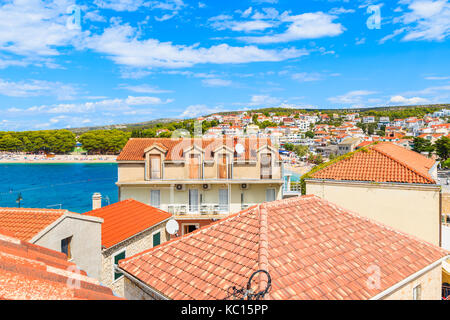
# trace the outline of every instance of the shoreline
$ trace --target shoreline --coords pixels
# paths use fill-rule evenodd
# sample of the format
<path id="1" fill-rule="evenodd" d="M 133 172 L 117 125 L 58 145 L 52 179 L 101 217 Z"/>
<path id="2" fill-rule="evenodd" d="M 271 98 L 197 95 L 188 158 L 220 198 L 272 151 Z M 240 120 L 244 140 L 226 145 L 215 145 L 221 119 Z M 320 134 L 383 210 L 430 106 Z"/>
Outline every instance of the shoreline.
<path id="1" fill-rule="evenodd" d="M 0 164 L 73 164 L 80 163 L 93 164 L 100 163 L 98 164 L 116 163 L 117 156 L 105 155 L 56 155 L 52 157 L 47 157 L 42 155 L 8 154 L 0 154 Z"/>
<path id="2" fill-rule="evenodd" d="M 116 161 L 106 160 L 28 160 L 30 161 L 22 160 L 0 160 L 0 165 L 3 164 L 116 164 Z"/>

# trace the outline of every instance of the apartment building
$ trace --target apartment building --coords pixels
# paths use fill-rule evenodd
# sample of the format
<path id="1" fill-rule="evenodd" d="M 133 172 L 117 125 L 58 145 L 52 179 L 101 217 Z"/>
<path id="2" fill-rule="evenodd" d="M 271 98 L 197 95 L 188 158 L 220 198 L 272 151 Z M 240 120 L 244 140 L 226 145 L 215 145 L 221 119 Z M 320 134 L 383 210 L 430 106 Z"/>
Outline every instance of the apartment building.
<path id="1" fill-rule="evenodd" d="M 282 172 L 282 163 L 277 150 L 269 139 L 255 138 L 238 138 L 224 138 L 202 139 L 198 138 L 180 139 L 136 138 L 130 139 L 117 159 L 118 173 L 119 201 L 131 198 L 172 213 L 180 224 L 181 234 L 184 234 L 253 205 L 282 198 L 283 177 Z"/>

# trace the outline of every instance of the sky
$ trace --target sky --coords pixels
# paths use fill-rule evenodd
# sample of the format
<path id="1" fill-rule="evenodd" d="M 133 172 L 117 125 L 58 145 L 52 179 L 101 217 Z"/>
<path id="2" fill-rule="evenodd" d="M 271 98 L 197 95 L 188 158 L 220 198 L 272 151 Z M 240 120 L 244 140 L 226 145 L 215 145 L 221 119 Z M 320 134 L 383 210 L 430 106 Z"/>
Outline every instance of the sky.
<path id="1" fill-rule="evenodd" d="M 397 1 L 345 0 L 241 0 L 237 1 L 139 0 L 0 0 L 0 130 L 39 130 L 140 122 L 163 118 L 191 118 L 222 111 L 243 110 L 267 107 L 310 108 L 356 108 L 380 106 L 450 103 L 450 0 L 401 0 Z"/>

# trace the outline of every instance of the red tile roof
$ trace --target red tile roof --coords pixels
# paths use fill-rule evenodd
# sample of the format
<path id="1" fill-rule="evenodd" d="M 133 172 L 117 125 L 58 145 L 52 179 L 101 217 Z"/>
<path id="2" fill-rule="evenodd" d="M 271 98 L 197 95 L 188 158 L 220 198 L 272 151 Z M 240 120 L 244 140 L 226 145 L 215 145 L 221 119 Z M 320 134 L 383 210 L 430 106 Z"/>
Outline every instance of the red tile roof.
<path id="1" fill-rule="evenodd" d="M 369 146 L 365 149 L 361 149 L 349 157 L 331 164 L 311 175 L 313 179 L 347 180 L 352 181 L 394 182 L 401 183 L 435 184 L 436 183 L 428 171 L 435 165 L 435 161 L 420 154 L 389 142 L 382 142 Z"/>
<path id="2" fill-rule="evenodd" d="M 132 199 L 126 200 L 85 213 L 87 215 L 99 217 L 104 219 L 102 226 L 102 245 L 106 248 L 112 247 L 120 242 L 125 240 L 170 218 L 173 216 L 169 213 L 151 206 L 145 204 Z"/>
<path id="3" fill-rule="evenodd" d="M 66 300 L 79 299 L 99 300 L 114 299 L 120 299 L 113 295 L 111 289 L 101 286 L 98 280 L 88 277 L 84 271 L 78 269 L 75 264 L 68 262 L 65 254 L 58 252 L 14 238 L 8 231 L 0 231 L 0 299 L 25 300 L 56 300 L 62 299 Z"/>
<path id="4" fill-rule="evenodd" d="M 25 241 L 29 241 L 42 230 L 57 220 L 66 213 L 70 212 L 66 210 L 48 209 L 13 208 L 0 208 L 0 228 L 10 232 L 15 237 Z"/>
<path id="5" fill-rule="evenodd" d="M 182 138 L 178 139 L 166 138 L 132 138 L 129 140 L 120 154 L 117 158 L 117 161 L 144 161 L 144 150 L 156 144 L 164 146 L 167 150 L 165 158 L 167 160 L 184 160 L 183 155 L 183 151 L 194 145 L 194 144 L 210 152 L 205 152 L 205 158 L 212 161 L 211 152 L 222 146 L 226 146 L 234 151 L 237 143 L 244 145 L 245 151 L 244 158 L 247 160 L 256 159 L 256 153 L 252 152 L 265 145 L 271 146 L 271 140 L 264 138 L 224 138 L 210 138 L 204 139 Z"/>
<path id="6" fill-rule="evenodd" d="M 244 287 L 252 273 L 263 268 L 271 274 L 273 288 L 265 298 L 276 299 L 369 299 L 448 254 L 440 248 L 350 212 L 316 196 L 304 196 L 258 205 L 156 247 L 120 261 L 119 267 L 170 299 L 223 299 L 227 297 L 227 290 L 233 286 Z M 372 265 L 380 268 L 380 288 L 367 287 L 368 269 Z M 259 287 L 260 279 L 255 279 L 254 289 Z"/>

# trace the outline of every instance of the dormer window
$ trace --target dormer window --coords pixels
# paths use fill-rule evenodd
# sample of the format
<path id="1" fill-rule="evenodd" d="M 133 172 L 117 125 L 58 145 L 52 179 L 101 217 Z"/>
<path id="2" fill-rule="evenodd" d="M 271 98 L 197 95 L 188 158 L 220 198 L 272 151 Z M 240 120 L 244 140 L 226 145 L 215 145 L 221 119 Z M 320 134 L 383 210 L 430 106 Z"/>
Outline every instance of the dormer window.
<path id="1" fill-rule="evenodd" d="M 161 179 L 161 155 L 150 155 L 150 179 Z"/>
<path id="2" fill-rule="evenodd" d="M 265 154 L 262 154 L 261 157 L 260 169 L 261 175 L 261 179 L 272 179 L 272 155 L 269 153 Z"/>

